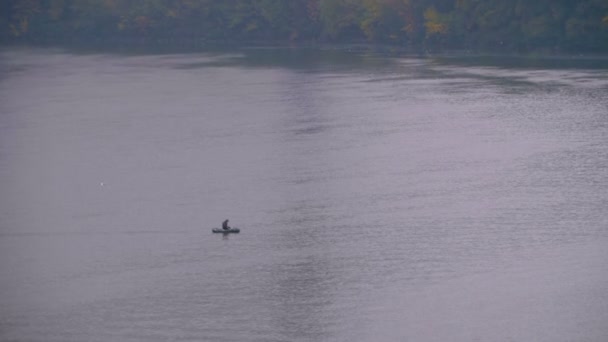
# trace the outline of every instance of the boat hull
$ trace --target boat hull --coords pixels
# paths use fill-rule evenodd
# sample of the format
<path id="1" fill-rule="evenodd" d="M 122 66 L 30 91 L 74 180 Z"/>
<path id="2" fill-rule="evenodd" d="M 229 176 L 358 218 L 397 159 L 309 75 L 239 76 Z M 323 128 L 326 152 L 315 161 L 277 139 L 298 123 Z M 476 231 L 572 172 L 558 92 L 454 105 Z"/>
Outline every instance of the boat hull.
<path id="1" fill-rule="evenodd" d="M 240 229 L 238 228 L 232 228 L 227 230 L 219 228 L 213 228 L 212 231 L 214 233 L 220 233 L 224 234 L 235 233 L 239 233 L 240 231 Z"/>

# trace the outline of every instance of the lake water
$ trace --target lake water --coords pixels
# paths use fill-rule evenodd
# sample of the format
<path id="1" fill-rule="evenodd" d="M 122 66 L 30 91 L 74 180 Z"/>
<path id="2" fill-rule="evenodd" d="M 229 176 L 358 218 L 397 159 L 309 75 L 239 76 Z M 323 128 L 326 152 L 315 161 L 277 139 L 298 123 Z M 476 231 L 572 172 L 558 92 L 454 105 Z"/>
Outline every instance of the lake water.
<path id="1" fill-rule="evenodd" d="M 0 52 L 0 341 L 14 341 L 608 341 L 608 64 L 606 60 L 448 57 L 399 57 L 337 50 L 259 49 L 206 53 L 77 53 L 56 49 L 3 48 Z M 228 236 L 210 233 L 227 217 L 242 233 Z"/>

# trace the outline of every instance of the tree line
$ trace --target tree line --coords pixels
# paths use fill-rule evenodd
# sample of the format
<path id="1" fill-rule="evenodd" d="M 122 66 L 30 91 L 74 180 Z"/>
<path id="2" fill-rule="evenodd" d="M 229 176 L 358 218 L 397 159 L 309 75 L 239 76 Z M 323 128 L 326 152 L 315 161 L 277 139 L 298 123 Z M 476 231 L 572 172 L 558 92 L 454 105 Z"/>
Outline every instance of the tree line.
<path id="1" fill-rule="evenodd" d="M 511 51 L 608 52 L 608 0 L 307 0 L 1 0 L 0 5 L 0 39 L 5 42 L 80 43 L 114 43 L 145 42 L 149 43 L 200 42 L 270 43 L 301 42 L 389 44 L 415 49 Z"/>

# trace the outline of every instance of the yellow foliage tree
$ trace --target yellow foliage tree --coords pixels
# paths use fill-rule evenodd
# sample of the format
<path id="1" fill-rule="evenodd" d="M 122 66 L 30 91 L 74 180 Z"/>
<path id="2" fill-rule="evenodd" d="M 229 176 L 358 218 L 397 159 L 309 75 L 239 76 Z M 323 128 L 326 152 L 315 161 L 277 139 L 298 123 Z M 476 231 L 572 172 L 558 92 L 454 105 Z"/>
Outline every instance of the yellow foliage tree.
<path id="1" fill-rule="evenodd" d="M 426 33 L 427 37 L 435 35 L 439 35 L 447 33 L 448 27 L 444 19 L 440 13 L 433 7 L 429 7 L 424 13 Z"/>

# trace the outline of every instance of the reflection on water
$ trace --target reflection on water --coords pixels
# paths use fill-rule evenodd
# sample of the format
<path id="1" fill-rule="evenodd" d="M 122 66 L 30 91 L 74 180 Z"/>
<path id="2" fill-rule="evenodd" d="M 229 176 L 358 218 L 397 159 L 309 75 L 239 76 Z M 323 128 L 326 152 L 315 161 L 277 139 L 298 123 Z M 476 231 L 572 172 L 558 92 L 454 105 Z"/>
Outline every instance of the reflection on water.
<path id="1" fill-rule="evenodd" d="M 547 341 L 605 341 L 607 265 L 608 148 L 608 75 L 603 60 L 567 60 L 568 66 L 538 60 L 464 57 L 416 58 L 334 50 L 262 49 L 188 54 L 73 54 L 61 50 L 7 49 L 0 52 L 0 317 L 0 340 L 36 341 L 179 340 L 240 341 L 419 341 L 526 340 Z M 219 236 L 209 231 L 226 219 L 243 230 L 236 236 Z"/>

